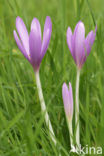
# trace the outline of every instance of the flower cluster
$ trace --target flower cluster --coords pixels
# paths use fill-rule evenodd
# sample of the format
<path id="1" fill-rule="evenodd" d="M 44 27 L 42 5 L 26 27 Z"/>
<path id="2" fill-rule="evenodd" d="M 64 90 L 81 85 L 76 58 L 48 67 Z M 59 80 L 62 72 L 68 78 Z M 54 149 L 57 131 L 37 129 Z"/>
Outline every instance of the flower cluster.
<path id="1" fill-rule="evenodd" d="M 14 31 L 14 37 L 18 47 L 24 56 L 31 64 L 34 70 L 36 76 L 36 80 L 38 92 L 40 100 L 42 111 L 46 113 L 45 116 L 46 123 L 49 128 L 51 137 L 55 144 L 56 144 L 55 136 L 52 127 L 46 108 L 42 92 L 41 85 L 39 77 L 39 71 L 41 62 L 47 50 L 50 41 L 52 29 L 52 24 L 51 20 L 49 16 L 47 16 L 46 19 L 44 27 L 43 36 L 43 40 L 42 38 L 41 31 L 41 27 L 39 22 L 37 18 L 34 18 L 31 24 L 31 28 L 30 33 L 29 35 L 28 32 L 24 23 L 22 19 L 19 17 L 16 18 L 16 27 L 18 34 L 18 36 L 15 30 Z M 87 58 L 91 51 L 92 46 L 94 42 L 96 35 L 97 27 L 96 25 L 95 31 L 90 31 L 87 36 L 86 38 L 85 35 L 85 29 L 84 25 L 82 21 L 79 21 L 76 26 L 73 35 L 70 27 L 68 27 L 67 32 L 67 41 L 68 47 L 74 60 L 77 67 L 76 91 L 76 103 L 75 108 L 76 120 L 76 124 L 78 128 L 76 130 L 76 142 L 79 146 L 79 139 L 80 141 L 79 134 L 79 81 L 80 71 Z M 70 135 L 71 136 L 73 136 L 72 124 L 73 112 L 73 96 L 71 83 L 69 83 L 69 87 L 68 88 L 65 82 L 62 87 L 62 94 L 65 112 L 68 124 Z M 72 137 L 71 138 L 71 147 L 74 147 Z"/>

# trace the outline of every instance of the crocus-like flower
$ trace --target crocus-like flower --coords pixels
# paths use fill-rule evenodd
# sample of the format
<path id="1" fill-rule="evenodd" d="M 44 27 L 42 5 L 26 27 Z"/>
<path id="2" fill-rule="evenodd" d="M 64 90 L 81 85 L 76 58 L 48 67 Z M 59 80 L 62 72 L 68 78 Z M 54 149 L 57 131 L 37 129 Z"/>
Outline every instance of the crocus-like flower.
<path id="1" fill-rule="evenodd" d="M 85 37 L 85 28 L 83 22 L 79 21 L 76 26 L 73 35 L 71 29 L 72 28 L 68 27 L 67 32 L 67 43 L 72 56 L 78 68 L 81 69 L 83 65 L 86 60 L 87 56 L 90 54 L 91 48 L 94 42 L 96 35 L 97 27 L 97 25 L 94 33 L 94 31 L 90 31 L 86 38 Z"/>
<path id="2" fill-rule="evenodd" d="M 14 37 L 18 47 L 27 60 L 30 62 L 33 67 L 35 72 L 39 70 L 40 64 L 47 50 L 51 36 L 52 28 L 52 24 L 51 20 L 49 16 L 47 16 L 46 19 L 44 27 L 43 38 L 42 40 L 41 33 L 41 29 L 40 24 L 37 18 L 34 18 L 31 24 L 31 30 L 29 35 L 28 32 L 24 23 L 22 19 L 19 17 L 16 18 L 16 27 L 18 34 L 18 36 L 16 32 L 14 29 Z"/>
<path id="3" fill-rule="evenodd" d="M 69 83 L 69 90 L 66 84 L 65 82 L 62 87 L 62 92 L 64 107 L 67 119 L 70 121 L 72 120 L 73 114 L 73 96 L 71 83 Z"/>

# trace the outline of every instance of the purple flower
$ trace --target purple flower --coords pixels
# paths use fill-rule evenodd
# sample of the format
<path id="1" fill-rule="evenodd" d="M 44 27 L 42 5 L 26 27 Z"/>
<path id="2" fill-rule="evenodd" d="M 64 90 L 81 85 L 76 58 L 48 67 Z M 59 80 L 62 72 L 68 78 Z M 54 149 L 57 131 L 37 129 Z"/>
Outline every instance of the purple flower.
<path id="1" fill-rule="evenodd" d="M 94 33 L 94 31 L 90 31 L 86 38 L 85 37 L 85 28 L 83 22 L 79 21 L 76 26 L 73 35 L 71 29 L 72 28 L 68 27 L 67 32 L 67 43 L 72 56 L 78 68 L 81 69 L 83 65 L 86 60 L 88 55 L 90 54 L 91 48 L 94 42 L 96 35 L 97 27 L 97 25 Z"/>
<path id="2" fill-rule="evenodd" d="M 46 52 L 50 41 L 52 29 L 52 24 L 51 20 L 49 16 L 47 16 L 46 19 L 44 27 L 43 38 L 42 40 L 41 33 L 41 29 L 40 24 L 37 18 L 34 18 L 31 24 L 31 30 L 29 35 L 28 32 L 24 23 L 22 19 L 19 17 L 16 18 L 16 26 L 18 34 L 18 36 L 16 32 L 14 29 L 14 37 L 18 47 L 27 60 L 31 63 L 33 67 L 35 72 L 38 70 L 39 70 L 40 64 Z"/>
<path id="3" fill-rule="evenodd" d="M 69 83 L 69 90 L 66 84 L 65 82 L 62 87 L 62 92 L 64 107 L 66 115 L 66 117 L 67 117 L 69 121 L 71 121 L 73 116 L 73 96 L 71 83 Z"/>

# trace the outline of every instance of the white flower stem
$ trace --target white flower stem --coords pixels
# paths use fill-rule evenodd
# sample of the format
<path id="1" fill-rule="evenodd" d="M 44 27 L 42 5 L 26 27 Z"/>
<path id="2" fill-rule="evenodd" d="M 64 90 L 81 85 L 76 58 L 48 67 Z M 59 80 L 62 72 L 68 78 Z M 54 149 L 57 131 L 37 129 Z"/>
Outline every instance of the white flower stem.
<path id="1" fill-rule="evenodd" d="M 45 113 L 45 121 L 48 128 L 49 128 L 50 136 L 52 139 L 55 145 L 56 145 L 56 141 L 52 126 L 50 120 L 49 116 L 47 112 L 45 103 L 42 91 L 40 79 L 39 75 L 39 71 L 37 71 L 36 73 L 35 71 L 36 83 L 38 91 L 39 98 L 41 106 L 42 112 L 43 113 Z"/>
<path id="2" fill-rule="evenodd" d="M 79 85 L 80 75 L 80 71 L 81 70 L 77 69 L 77 73 L 76 82 L 76 99 L 75 112 L 76 128 L 76 142 L 79 149 L 80 143 L 80 135 L 79 122 Z"/>
<path id="3" fill-rule="evenodd" d="M 70 140 L 71 148 L 75 147 L 74 146 L 73 141 L 73 130 L 72 125 L 72 121 L 69 121 L 68 125 L 70 136 Z"/>

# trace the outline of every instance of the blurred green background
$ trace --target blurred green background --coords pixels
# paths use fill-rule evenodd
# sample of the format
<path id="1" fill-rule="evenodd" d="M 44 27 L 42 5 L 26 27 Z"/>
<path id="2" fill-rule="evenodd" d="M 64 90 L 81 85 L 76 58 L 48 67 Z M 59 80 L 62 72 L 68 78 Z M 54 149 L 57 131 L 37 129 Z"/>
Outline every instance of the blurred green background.
<path id="1" fill-rule="evenodd" d="M 66 32 L 69 25 L 73 31 L 76 24 L 80 19 L 84 22 L 87 34 L 90 30 L 95 29 L 95 25 L 96 23 L 98 28 L 97 32 L 97 36 L 90 55 L 89 56 L 81 71 L 80 88 L 80 119 L 81 141 L 82 148 L 87 145 L 91 146 L 104 148 L 104 0 L 33 0 L 0 0 L 0 156 L 57 156 L 60 152 L 62 156 L 66 156 L 70 155 L 70 142 L 67 124 L 66 122 L 62 98 L 62 85 L 64 81 L 68 84 L 69 80 L 72 84 L 74 98 L 75 96 L 76 66 L 70 53 L 66 41 Z M 56 148 L 49 136 L 48 130 L 44 122 L 44 118 L 41 113 L 40 104 L 37 92 L 35 81 L 34 73 L 32 68 L 28 61 L 23 57 L 16 44 L 13 35 L 13 30 L 16 29 L 15 26 L 16 17 L 19 16 L 23 19 L 27 27 L 28 31 L 30 31 L 30 25 L 33 18 L 37 17 L 41 23 L 42 31 L 44 26 L 45 19 L 47 15 L 51 17 L 52 21 L 52 35 L 49 47 L 40 67 L 40 77 L 42 84 L 43 92 L 47 107 L 58 144 Z M 73 128 L 75 134 L 74 118 L 73 120 Z"/>

